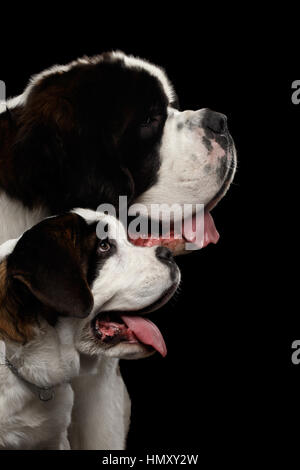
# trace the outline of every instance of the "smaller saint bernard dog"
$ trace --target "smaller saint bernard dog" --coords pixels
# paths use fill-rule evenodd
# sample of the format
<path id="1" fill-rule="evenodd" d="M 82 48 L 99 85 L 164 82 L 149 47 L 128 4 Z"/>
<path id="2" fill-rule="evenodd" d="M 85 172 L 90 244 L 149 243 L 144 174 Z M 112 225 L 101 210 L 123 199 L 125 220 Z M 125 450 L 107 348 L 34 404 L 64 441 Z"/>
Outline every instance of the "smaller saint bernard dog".
<path id="1" fill-rule="evenodd" d="M 137 203 L 146 209 L 145 216 L 153 204 L 204 205 L 204 233 L 200 248 L 217 241 L 219 236 L 210 212 L 226 193 L 234 177 L 236 166 L 235 146 L 228 129 L 226 116 L 208 109 L 181 110 L 175 90 L 163 69 L 143 60 L 117 51 L 79 59 L 65 65 L 55 66 L 33 77 L 21 95 L 0 104 L 0 243 L 17 238 L 44 218 L 69 211 L 76 207 L 95 210 L 102 204 L 110 204 L 117 208 L 120 196 L 126 196 L 129 204 Z M 117 367 L 102 355 L 91 358 L 90 345 L 80 358 L 80 376 L 72 379 L 72 388 L 75 394 L 72 423 L 69 435 L 72 449 L 121 449 L 125 447 L 126 433 L 123 423 L 128 422 L 129 406 L 127 415 L 121 405 L 119 414 L 110 412 L 112 401 L 118 402 L 118 394 L 113 386 L 108 394 L 106 376 Z M 182 237 L 177 239 L 171 231 L 169 239 L 146 238 L 134 240 L 135 245 L 168 247 L 175 254 L 184 254 L 187 242 L 195 243 L 195 231 L 184 229 Z M 127 357 L 126 351 L 117 347 L 105 351 L 120 357 Z M 194 227 L 196 213 L 192 213 L 187 224 L 190 229 Z M 76 311 L 78 301 L 75 295 L 72 305 Z M 172 223 L 182 222 L 181 218 Z"/>
<path id="2" fill-rule="evenodd" d="M 84 374 L 80 369 L 80 353 L 97 357 L 101 356 L 102 378 L 101 394 L 107 394 L 103 401 L 109 408 L 104 416 L 100 414 L 97 432 L 102 434 L 103 443 L 110 445 L 125 437 L 128 428 L 130 406 L 126 389 L 119 373 L 117 357 L 140 358 L 151 354 L 156 350 L 165 357 L 166 346 L 160 331 L 145 315 L 167 302 L 175 292 L 180 281 L 180 272 L 169 250 L 164 247 L 141 248 L 135 246 L 128 241 L 123 225 L 113 217 L 89 210 L 80 209 L 64 215 L 48 218 L 35 226 L 18 239 L 6 242 L 0 248 L 0 338 L 2 355 L 0 362 L 0 449 L 70 449 L 69 433 L 76 440 L 76 424 L 72 424 L 72 411 L 74 404 L 74 394 L 70 381 L 81 373 L 82 379 Z M 106 415 L 118 415 L 119 429 L 113 429 L 104 420 Z M 106 238 L 98 239 L 95 227 L 100 224 L 104 227 Z"/>

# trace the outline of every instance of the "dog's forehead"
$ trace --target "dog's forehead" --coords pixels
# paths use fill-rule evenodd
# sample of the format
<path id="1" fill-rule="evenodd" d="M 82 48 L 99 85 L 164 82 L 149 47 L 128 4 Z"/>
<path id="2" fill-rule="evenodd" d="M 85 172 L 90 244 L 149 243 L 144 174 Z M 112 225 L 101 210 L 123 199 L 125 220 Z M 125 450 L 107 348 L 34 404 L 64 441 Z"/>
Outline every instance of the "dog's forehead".
<path id="1" fill-rule="evenodd" d="M 154 77 L 160 82 L 165 94 L 170 102 L 173 102 L 176 97 L 174 89 L 165 72 L 162 68 L 151 63 L 144 59 L 130 55 L 127 55 L 121 51 L 114 51 L 91 57 L 86 56 L 73 61 L 65 65 L 54 65 L 38 74 L 32 76 L 28 85 L 23 94 L 16 98 L 7 102 L 10 108 L 26 102 L 28 97 L 35 86 L 48 77 L 55 75 L 61 75 L 68 72 L 79 65 L 91 65 L 100 63 L 108 58 L 110 61 L 118 60 L 122 60 L 126 67 L 138 70 L 139 69 L 146 71 L 153 77 Z"/>
<path id="2" fill-rule="evenodd" d="M 117 220 L 114 216 L 106 214 L 102 212 L 85 209 L 78 208 L 71 211 L 84 219 L 88 225 L 96 224 L 96 230 L 98 238 L 104 238 L 105 235 L 109 237 L 114 239 L 121 240 L 127 239 L 127 237 L 125 229 L 121 222 Z M 105 230 L 105 234 L 103 232 L 103 236 L 101 236 L 101 230 Z"/>
<path id="3" fill-rule="evenodd" d="M 132 56 L 133 55 L 127 55 L 120 51 L 116 51 L 111 53 L 113 58 L 124 60 L 126 67 L 130 68 L 141 69 L 146 71 L 152 76 L 159 80 L 166 95 L 169 101 L 169 102 L 173 102 L 175 98 L 175 92 L 173 87 L 166 74 L 163 69 L 147 61 L 147 60 Z"/>

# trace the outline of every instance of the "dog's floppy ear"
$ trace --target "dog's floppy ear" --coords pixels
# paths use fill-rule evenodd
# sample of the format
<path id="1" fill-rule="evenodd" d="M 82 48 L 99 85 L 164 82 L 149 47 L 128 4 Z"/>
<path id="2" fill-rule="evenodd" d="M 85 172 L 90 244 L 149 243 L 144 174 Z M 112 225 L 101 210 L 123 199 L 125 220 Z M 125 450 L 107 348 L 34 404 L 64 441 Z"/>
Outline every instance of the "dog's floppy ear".
<path id="1" fill-rule="evenodd" d="M 13 150 L 13 159 L 12 163 L 15 169 L 15 196 L 20 197 L 17 191 L 21 193 L 23 202 L 29 206 L 33 206 L 41 201 L 49 207 L 53 213 L 58 212 L 58 206 L 64 206 L 63 196 L 70 163 L 68 159 L 68 141 L 77 143 L 73 128 L 74 123 L 73 118 L 72 108 L 66 100 L 55 99 L 42 93 L 39 101 L 34 94 L 19 113 L 17 130 Z"/>
<path id="2" fill-rule="evenodd" d="M 74 214 L 45 220 L 24 234 L 7 261 L 8 275 L 11 283 L 21 283 L 23 287 L 22 292 L 28 290 L 39 302 L 61 315 L 83 318 L 89 315 L 93 307 L 93 297 L 87 279 L 87 270 L 85 255 L 82 251 L 78 222 L 79 217 Z"/>
<path id="3" fill-rule="evenodd" d="M 75 207 L 83 207 L 95 209 L 102 203 L 110 203 L 118 207 L 119 194 L 127 195 L 129 202 L 133 199 L 135 188 L 132 176 L 127 168 L 122 166 L 109 129 L 106 133 L 99 122 L 99 118 L 91 113 L 78 119 L 74 112 L 74 105 L 65 100 L 57 100 L 53 106 L 38 107 L 32 100 L 27 102 L 17 132 L 13 152 L 13 163 L 15 170 L 15 196 L 22 199 L 25 204 L 30 207 L 37 205 L 41 202 L 53 213 L 59 213 L 63 210 L 68 211 Z"/>

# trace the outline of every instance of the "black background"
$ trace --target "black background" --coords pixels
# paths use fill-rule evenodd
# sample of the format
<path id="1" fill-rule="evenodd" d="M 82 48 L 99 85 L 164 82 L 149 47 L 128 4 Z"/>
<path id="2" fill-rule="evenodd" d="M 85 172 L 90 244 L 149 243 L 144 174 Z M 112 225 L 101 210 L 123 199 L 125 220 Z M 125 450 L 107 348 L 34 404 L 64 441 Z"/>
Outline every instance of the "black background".
<path id="1" fill-rule="evenodd" d="M 270 439 L 273 456 L 277 452 L 281 434 L 292 434 L 290 422 L 297 422 L 297 392 L 300 370 L 291 364 L 291 344 L 298 334 L 296 306 L 290 304 L 291 287 L 287 294 L 282 295 L 290 270 L 281 268 L 282 255 L 296 264 L 296 236 L 290 236 L 292 227 L 284 224 L 283 208 L 287 206 L 287 188 L 291 189 L 294 165 L 290 166 L 299 151 L 295 145 L 292 153 L 286 149 L 296 133 L 300 112 L 291 102 L 291 83 L 297 76 L 281 79 L 284 61 L 281 48 L 266 34 L 262 40 L 256 41 L 260 23 L 258 18 L 248 31 L 244 23 L 234 27 L 218 12 L 218 24 L 212 22 L 212 16 L 194 18 L 192 13 L 174 18 L 173 13 L 161 23 L 148 18 L 149 4 L 140 6 L 131 24 L 120 11 L 118 25 L 113 17 L 94 11 L 83 13 L 80 19 L 61 20 L 56 11 L 50 25 L 46 25 L 48 10 L 41 12 L 43 19 L 16 31 L 12 25 L 2 32 L 0 78 L 6 82 L 8 95 L 14 96 L 22 91 L 30 76 L 55 63 L 65 63 L 84 54 L 91 55 L 114 49 L 143 57 L 165 68 L 176 89 L 182 109 L 195 109 L 206 107 L 225 113 L 238 151 L 238 170 L 230 191 L 212 213 L 221 236 L 218 244 L 178 259 L 183 279 L 180 294 L 160 311 L 151 315 L 165 336 L 169 355 L 164 359 L 157 356 L 141 361 L 122 362 L 122 369 L 133 403 L 132 423 L 128 443 L 128 451 L 151 449 L 196 449 L 211 456 L 212 461 L 217 455 L 234 457 L 238 449 L 245 448 L 249 458 L 257 448 L 266 448 Z M 209 26 L 204 32 L 203 21 Z"/>

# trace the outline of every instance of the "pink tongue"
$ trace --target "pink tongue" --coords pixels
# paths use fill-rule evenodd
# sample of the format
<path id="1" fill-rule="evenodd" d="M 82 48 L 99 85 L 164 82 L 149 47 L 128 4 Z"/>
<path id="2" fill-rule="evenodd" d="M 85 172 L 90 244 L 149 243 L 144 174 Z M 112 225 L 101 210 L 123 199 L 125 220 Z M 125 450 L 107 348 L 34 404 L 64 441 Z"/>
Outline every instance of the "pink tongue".
<path id="1" fill-rule="evenodd" d="M 148 319 L 142 317 L 136 316 L 126 316 L 122 315 L 121 317 L 124 322 L 132 331 L 140 342 L 152 346 L 156 350 L 164 357 L 166 356 L 167 352 L 166 344 L 160 331 L 157 326 Z"/>
<path id="2" fill-rule="evenodd" d="M 204 212 L 204 238 L 198 239 L 200 238 L 196 233 L 197 226 L 196 223 L 196 216 L 195 216 L 189 220 L 185 221 L 184 226 L 184 230 L 183 232 L 186 239 L 188 241 L 195 244 L 199 249 L 206 247 L 208 244 L 212 243 L 216 244 L 220 237 L 218 232 L 215 226 L 214 220 L 209 212 Z"/>

